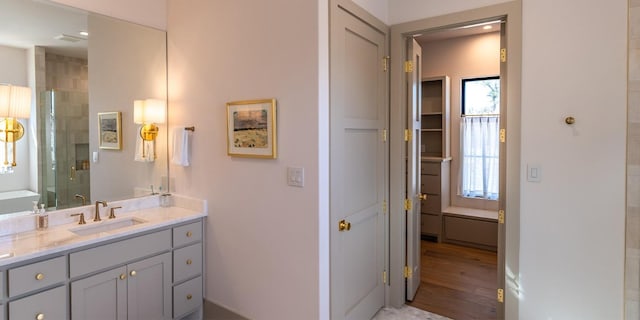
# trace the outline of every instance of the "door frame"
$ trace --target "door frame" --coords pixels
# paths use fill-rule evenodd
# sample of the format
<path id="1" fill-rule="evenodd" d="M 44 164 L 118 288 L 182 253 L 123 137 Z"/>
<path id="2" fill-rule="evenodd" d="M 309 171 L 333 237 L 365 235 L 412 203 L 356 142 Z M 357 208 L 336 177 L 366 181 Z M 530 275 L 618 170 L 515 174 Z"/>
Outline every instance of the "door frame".
<path id="1" fill-rule="evenodd" d="M 389 279 L 386 296 L 386 306 L 399 308 L 405 303 L 405 284 L 403 272 L 405 260 L 406 219 L 404 213 L 404 193 L 406 165 L 404 161 L 406 152 L 403 136 L 407 114 L 406 106 L 407 102 L 404 74 L 402 66 L 406 52 L 405 39 L 413 34 L 427 30 L 445 29 L 457 25 L 464 25 L 471 21 L 485 20 L 491 18 L 504 18 L 507 22 L 502 25 L 506 28 L 507 56 L 506 69 L 508 70 L 506 99 L 509 111 L 505 113 L 507 133 L 506 137 L 506 172 L 501 179 L 504 183 L 500 196 L 504 204 L 505 216 L 505 224 L 499 224 L 505 237 L 499 238 L 498 248 L 502 247 L 504 259 L 498 261 L 499 274 L 505 275 L 498 280 L 504 289 L 504 304 L 498 304 L 498 318 L 514 319 L 518 317 L 519 279 L 520 174 L 520 119 L 522 47 L 522 4 L 520 0 L 510 2 L 409 22 L 391 26 L 390 123 L 390 193 L 389 210 L 390 214 L 389 255 Z"/>

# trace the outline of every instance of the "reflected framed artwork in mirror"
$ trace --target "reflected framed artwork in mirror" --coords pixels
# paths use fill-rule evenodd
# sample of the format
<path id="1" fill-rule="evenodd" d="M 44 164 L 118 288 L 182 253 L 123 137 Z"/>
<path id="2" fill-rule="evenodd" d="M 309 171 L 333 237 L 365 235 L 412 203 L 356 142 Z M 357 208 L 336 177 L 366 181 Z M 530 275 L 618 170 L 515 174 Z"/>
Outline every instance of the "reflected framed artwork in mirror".
<path id="1" fill-rule="evenodd" d="M 122 141 L 121 118 L 121 112 L 106 112 L 102 113 L 98 113 L 99 133 L 99 149 L 111 149 L 118 150 L 122 149 Z"/>
<path id="2" fill-rule="evenodd" d="M 276 138 L 276 99 L 263 99 L 261 100 L 252 100 L 231 102 L 227 103 L 227 147 L 228 155 L 232 156 L 275 159 L 277 157 Z"/>

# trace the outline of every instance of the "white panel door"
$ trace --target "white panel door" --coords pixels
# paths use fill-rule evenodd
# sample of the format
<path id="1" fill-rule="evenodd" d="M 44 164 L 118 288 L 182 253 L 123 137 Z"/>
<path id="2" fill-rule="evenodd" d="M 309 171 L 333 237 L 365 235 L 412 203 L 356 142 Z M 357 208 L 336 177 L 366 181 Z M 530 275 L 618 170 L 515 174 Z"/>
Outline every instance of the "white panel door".
<path id="1" fill-rule="evenodd" d="M 408 61 L 411 61 L 411 66 L 405 69 L 408 94 L 407 130 L 412 133 L 408 136 L 406 144 L 407 152 L 407 174 L 406 197 L 409 207 L 406 211 L 406 246 L 407 250 L 405 267 L 409 271 L 405 273 L 406 281 L 406 300 L 412 301 L 420 284 L 420 268 L 421 214 L 420 173 L 421 153 L 420 147 L 421 131 L 421 48 L 412 37 L 407 40 Z"/>
<path id="2" fill-rule="evenodd" d="M 383 132 L 387 123 L 387 75 L 383 64 L 385 57 L 385 34 L 364 22 L 334 3 L 331 12 L 331 56 L 330 144 L 331 290 L 331 318 L 335 320 L 344 319 L 362 320 L 371 318 L 384 304 L 384 284 L 383 279 L 384 261 L 385 217 L 383 210 L 387 180 L 388 164 L 386 155 L 387 146 L 383 138 Z"/>

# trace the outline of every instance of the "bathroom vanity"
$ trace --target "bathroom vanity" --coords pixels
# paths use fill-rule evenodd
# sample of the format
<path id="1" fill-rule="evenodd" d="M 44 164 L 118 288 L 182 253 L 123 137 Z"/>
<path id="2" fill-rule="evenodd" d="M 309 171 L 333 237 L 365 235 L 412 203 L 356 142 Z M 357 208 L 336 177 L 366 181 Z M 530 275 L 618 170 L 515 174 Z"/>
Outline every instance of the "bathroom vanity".
<path id="1" fill-rule="evenodd" d="M 197 200 L 174 197 L 174 207 L 159 207 L 157 195 L 145 198 L 114 202 L 113 206 L 121 206 L 114 219 L 107 219 L 107 210 L 102 210 L 102 222 L 92 222 L 92 206 L 51 212 L 50 228 L 41 231 L 31 230 L 13 233 L 0 237 L 0 319 L 73 319 L 202 319 L 203 293 L 204 220 L 207 214 L 206 202 Z M 70 215 L 83 211 L 88 216 L 86 225 L 77 225 L 78 217 Z M 26 224 L 28 220 L 3 222 L 4 223 Z"/>

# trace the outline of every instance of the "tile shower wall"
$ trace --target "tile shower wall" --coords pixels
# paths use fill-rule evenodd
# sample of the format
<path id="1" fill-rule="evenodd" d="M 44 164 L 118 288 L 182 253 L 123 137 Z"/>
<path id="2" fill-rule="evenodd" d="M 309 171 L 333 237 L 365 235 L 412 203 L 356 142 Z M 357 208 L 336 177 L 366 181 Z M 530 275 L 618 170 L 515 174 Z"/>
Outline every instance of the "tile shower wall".
<path id="1" fill-rule="evenodd" d="M 628 101 L 627 164 L 627 202 L 626 225 L 626 255 L 625 278 L 625 319 L 640 319 L 640 0 L 629 0 L 629 23 L 628 38 L 629 48 L 628 56 L 629 61 L 628 68 Z"/>
<path id="2" fill-rule="evenodd" d="M 53 90 L 55 94 L 47 99 L 55 104 L 55 137 L 47 136 L 45 140 L 49 149 L 46 154 L 49 161 L 47 167 L 52 167 L 53 157 L 55 155 L 55 172 L 51 171 L 48 175 L 47 184 L 48 194 L 47 198 L 48 206 L 55 206 L 59 209 L 68 207 L 76 201 L 74 194 L 83 194 L 90 200 L 89 161 L 89 119 L 88 96 L 88 64 L 86 59 L 70 57 L 46 53 L 46 78 L 47 96 Z M 51 138 L 55 138 L 55 151 L 51 152 Z M 44 121 L 51 122 L 50 116 Z"/>
<path id="3" fill-rule="evenodd" d="M 64 56 L 50 53 L 46 53 L 46 84 L 47 90 L 73 91 L 88 92 L 88 63 L 86 59 Z"/>

